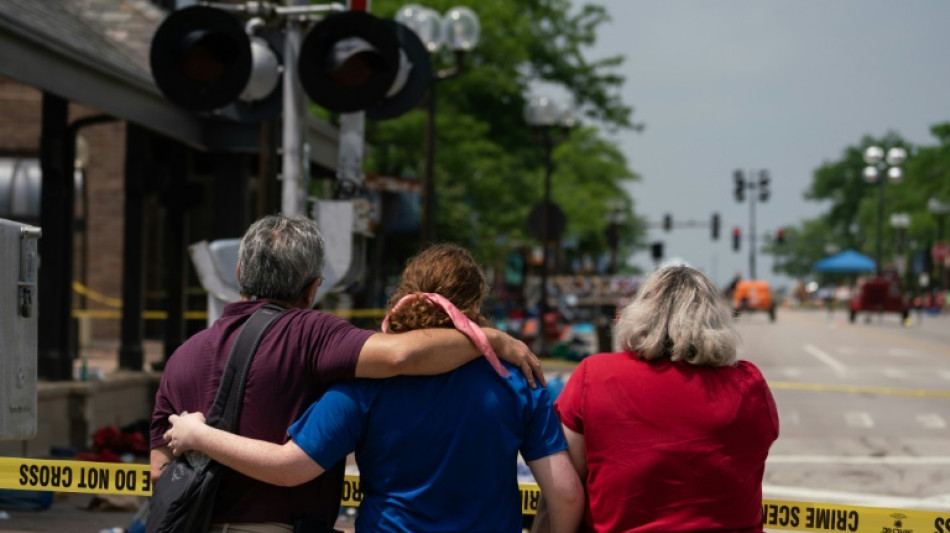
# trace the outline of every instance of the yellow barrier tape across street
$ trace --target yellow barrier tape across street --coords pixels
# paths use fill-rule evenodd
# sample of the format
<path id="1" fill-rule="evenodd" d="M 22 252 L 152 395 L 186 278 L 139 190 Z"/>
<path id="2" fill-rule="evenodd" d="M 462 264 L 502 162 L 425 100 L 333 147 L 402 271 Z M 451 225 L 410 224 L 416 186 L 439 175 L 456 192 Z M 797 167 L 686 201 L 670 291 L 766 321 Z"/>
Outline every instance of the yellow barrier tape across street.
<path id="1" fill-rule="evenodd" d="M 950 510 L 942 511 L 906 510 L 794 501 L 764 500 L 762 504 L 763 527 L 767 529 L 813 532 L 892 533 L 950 533 Z M 0 489 L 29 490 L 147 496 L 151 494 L 150 472 L 147 464 L 89 462 L 72 460 L 52 460 L 0 457 Z M 340 504 L 349 507 L 358 507 L 363 498 L 358 475 L 345 475 Z M 519 483 L 522 514 L 536 515 L 540 494 L 538 485 L 531 483 Z"/>
<path id="2" fill-rule="evenodd" d="M 93 462 L 70 460 L 49 460 L 2 457 L 0 461 L 0 489 L 36 490 L 47 491 L 102 494 L 117 494 L 151 496 L 150 467 L 146 464 Z"/>

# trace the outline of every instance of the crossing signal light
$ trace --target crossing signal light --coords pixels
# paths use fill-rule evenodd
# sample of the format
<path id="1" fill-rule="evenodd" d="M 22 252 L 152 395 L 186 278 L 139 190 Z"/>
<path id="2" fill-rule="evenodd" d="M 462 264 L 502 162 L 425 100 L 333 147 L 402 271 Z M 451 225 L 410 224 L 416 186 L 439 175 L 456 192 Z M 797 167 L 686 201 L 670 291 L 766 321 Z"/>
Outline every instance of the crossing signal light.
<path id="1" fill-rule="evenodd" d="M 670 231 L 672 228 L 672 215 L 670 214 L 665 214 L 663 218 L 663 229 L 666 231 Z"/>
<path id="2" fill-rule="evenodd" d="M 430 54 L 416 32 L 404 25 L 393 21 L 386 21 L 394 35 L 401 51 L 397 76 L 384 97 L 366 110 L 367 118 L 374 120 L 384 120 L 397 117 L 419 106 L 428 90 L 432 76 Z"/>
<path id="3" fill-rule="evenodd" d="M 712 215 L 711 226 L 711 232 L 713 240 L 718 240 L 720 233 L 720 216 L 717 212 Z"/>
<path id="4" fill-rule="evenodd" d="M 783 228 L 779 228 L 776 233 L 776 243 L 780 245 L 785 243 L 785 231 Z"/>
<path id="5" fill-rule="evenodd" d="M 280 91 L 282 55 L 283 38 L 268 29 L 259 18 L 246 25 L 230 13 L 213 7 L 197 5 L 172 12 L 157 29 L 150 48 L 150 65 L 157 87 L 170 101 L 188 110 L 203 112 L 236 106 L 239 116 L 251 120 L 274 117 L 280 114 L 282 104 Z M 313 25 L 303 38 L 296 64 L 299 81 L 304 91 L 313 102 L 333 112 L 345 113 L 366 110 L 371 119 L 393 118 L 419 105 L 432 77 L 429 53 L 412 30 L 394 21 L 382 20 L 362 11 L 347 11 L 330 15 Z M 268 33 L 266 38 L 253 33 Z"/>
<path id="6" fill-rule="evenodd" d="M 759 174 L 758 190 L 759 194 L 759 200 L 763 202 L 767 201 L 770 196 L 770 178 L 769 174 L 767 170 L 762 170 Z"/>
<path id="7" fill-rule="evenodd" d="M 252 40 L 238 20 L 222 10 L 204 6 L 192 6 L 169 14 L 156 31 L 150 50 L 150 66 L 157 86 L 170 101 L 186 109 L 197 111 L 208 111 L 226 106 L 239 98 L 256 74 L 259 78 L 269 75 L 262 70 L 255 73 L 255 52 L 263 63 L 271 63 L 264 57 L 269 55 L 273 65 L 271 92 L 278 82 L 275 54 L 267 45 L 252 47 Z"/>
<path id="8" fill-rule="evenodd" d="M 732 231 L 732 247 L 734 251 L 738 251 L 740 249 L 741 237 L 741 228 L 735 226 Z"/>
<path id="9" fill-rule="evenodd" d="M 399 46 L 392 28 L 381 20 L 363 11 L 347 11 L 326 17 L 316 24 L 306 36 L 301 46 L 298 62 L 301 85 L 306 93 L 317 105 L 336 112 L 353 112 L 362 110 L 382 100 L 396 79 L 399 68 Z"/>

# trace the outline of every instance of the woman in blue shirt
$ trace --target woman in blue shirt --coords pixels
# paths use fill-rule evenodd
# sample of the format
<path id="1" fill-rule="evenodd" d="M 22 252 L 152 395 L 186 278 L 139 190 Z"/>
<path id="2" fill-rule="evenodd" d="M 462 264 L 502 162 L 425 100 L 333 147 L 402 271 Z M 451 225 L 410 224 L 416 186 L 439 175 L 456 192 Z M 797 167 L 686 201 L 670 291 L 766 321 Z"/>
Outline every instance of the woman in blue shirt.
<path id="1" fill-rule="evenodd" d="M 448 373 L 423 377 L 402 376 L 384 380 L 356 380 L 335 385 L 288 430 L 290 441 L 281 445 L 244 438 L 206 426 L 200 413 L 170 418 L 175 427 L 165 435 L 176 455 L 193 448 L 244 474 L 277 485 L 294 485 L 307 482 L 355 451 L 364 494 L 356 524 L 359 532 L 521 532 L 522 522 L 517 477 L 517 457 L 520 452 L 542 490 L 551 513 L 551 531 L 576 531 L 583 512 L 583 489 L 568 456 L 560 425 L 546 388 L 532 389 L 519 371 L 495 357 L 478 326 L 487 323 L 479 310 L 489 288 L 484 274 L 469 253 L 456 245 L 440 244 L 426 249 L 409 262 L 392 297 L 383 329 L 395 333 L 431 327 L 454 327 L 467 334 L 486 356 Z"/>

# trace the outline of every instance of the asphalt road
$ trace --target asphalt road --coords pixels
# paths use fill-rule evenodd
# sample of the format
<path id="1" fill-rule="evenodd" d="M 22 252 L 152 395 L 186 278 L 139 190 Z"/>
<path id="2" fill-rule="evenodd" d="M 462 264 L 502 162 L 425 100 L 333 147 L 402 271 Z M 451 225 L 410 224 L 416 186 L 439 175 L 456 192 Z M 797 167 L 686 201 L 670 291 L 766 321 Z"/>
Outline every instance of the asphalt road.
<path id="1" fill-rule="evenodd" d="M 775 324 L 762 315 L 741 316 L 737 322 L 743 341 L 741 357 L 758 365 L 771 385 L 780 414 L 781 434 L 770 453 L 764 483 L 765 498 L 913 509 L 950 510 L 950 316 L 912 317 L 911 325 L 903 325 L 897 315 L 876 316 L 850 323 L 845 312 L 780 310 Z"/>

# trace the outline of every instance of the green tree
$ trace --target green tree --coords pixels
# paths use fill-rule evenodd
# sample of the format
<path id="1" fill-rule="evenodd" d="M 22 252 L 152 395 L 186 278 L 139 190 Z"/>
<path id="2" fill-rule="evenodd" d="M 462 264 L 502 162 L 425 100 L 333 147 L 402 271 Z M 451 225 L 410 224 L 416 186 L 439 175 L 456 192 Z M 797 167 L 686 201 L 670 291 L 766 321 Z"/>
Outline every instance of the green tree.
<path id="1" fill-rule="evenodd" d="M 938 225 L 945 217 L 935 216 L 927 207 L 932 198 L 943 205 L 950 203 L 950 122 L 933 125 L 931 132 L 937 141 L 937 145 L 914 147 L 891 131 L 880 138 L 864 137 L 857 145 L 844 148 L 840 160 L 824 163 L 815 171 L 812 184 L 805 194 L 805 199 L 830 202 L 827 213 L 815 219 L 805 221 L 798 227 L 786 227 L 786 243 L 782 245 L 770 244 L 763 251 L 776 256 L 774 271 L 800 277 L 810 275 L 813 264 L 833 250 L 856 249 L 872 257 L 876 255 L 877 226 L 880 216 L 882 263 L 889 265 L 900 250 L 908 258 L 921 251 L 928 255 L 931 244 L 944 232 Z M 909 158 L 901 165 L 904 175 L 901 182 L 868 183 L 861 176 L 866 165 L 863 159 L 864 150 L 872 144 L 886 148 L 901 146 L 907 150 Z M 899 249 L 898 230 L 890 225 L 890 216 L 896 213 L 908 214 L 910 223 L 903 241 L 903 250 Z M 916 284 L 916 279 L 908 277 L 908 281 Z M 882 217 L 878 212 L 883 207 Z"/>
<path id="2" fill-rule="evenodd" d="M 621 257 L 643 242 L 644 225 L 634 210 L 634 204 L 622 185 L 624 181 L 638 179 L 617 147 L 602 136 L 599 128 L 637 128 L 631 121 L 632 110 L 618 95 L 624 79 L 615 72 L 623 57 L 589 61 L 584 53 L 595 41 L 597 28 L 610 19 L 604 7 L 586 5 L 576 9 L 569 0 L 534 0 L 526 1 L 486 0 L 471 5 L 480 18 L 482 33 L 480 44 L 466 57 L 465 71 L 458 77 L 437 84 L 434 182 L 437 193 L 437 238 L 466 245 L 485 261 L 498 262 L 513 245 L 533 243 L 526 224 L 531 207 L 542 199 L 544 180 L 540 147 L 522 116 L 527 95 L 538 80 L 555 86 L 570 96 L 584 122 L 553 153 L 552 199 L 567 213 L 569 234 L 578 236 L 584 249 L 598 254 L 606 250 L 607 204 L 620 197 L 627 208 L 621 242 Z M 423 176 L 425 111 L 415 110 L 396 119 L 370 124 L 367 129 L 371 150 L 367 158 L 367 169 L 386 176 Z M 384 18 L 390 18 L 403 3 L 392 0 L 374 0 L 373 13 Z M 432 55 L 434 71 L 451 66 L 453 54 L 444 51 Z M 443 13 L 456 2 L 433 0 L 423 4 Z"/>

